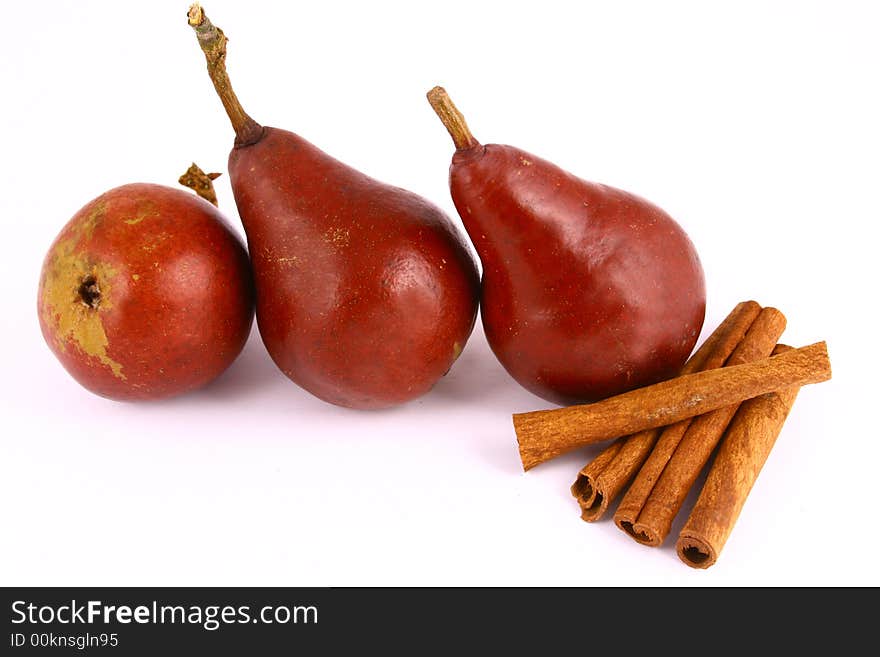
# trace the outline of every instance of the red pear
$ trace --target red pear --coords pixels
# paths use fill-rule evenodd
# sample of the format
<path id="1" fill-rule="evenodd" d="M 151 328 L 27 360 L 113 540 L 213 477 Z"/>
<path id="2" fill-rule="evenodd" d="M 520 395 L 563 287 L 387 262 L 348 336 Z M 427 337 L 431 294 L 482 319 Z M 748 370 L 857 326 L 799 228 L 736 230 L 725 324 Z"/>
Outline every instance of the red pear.
<path id="1" fill-rule="evenodd" d="M 631 193 L 580 179 L 549 162 L 512 146 L 480 143 L 471 135 L 464 118 L 440 86 L 429 92 L 428 99 L 452 137 L 456 147 L 449 173 L 452 199 L 483 264 L 481 313 L 488 341 L 503 366 L 523 387 L 548 400 L 564 404 L 592 401 L 674 376 L 681 368 L 700 334 L 705 310 L 704 274 L 693 244 L 678 223 L 657 206 Z"/>
<path id="2" fill-rule="evenodd" d="M 210 77 L 237 134 L 229 159 L 229 172 L 238 210 L 248 239 L 257 293 L 257 321 L 264 344 L 277 366 L 293 381 L 322 400 L 345 407 L 372 409 L 396 405 L 424 395 L 449 369 L 462 350 L 473 328 L 478 305 L 479 283 L 476 264 L 461 233 L 438 207 L 413 193 L 380 182 L 340 162 L 292 132 L 260 125 L 245 113 L 232 90 L 225 68 L 226 39 L 195 4 L 188 15 L 207 59 Z"/>
<path id="3" fill-rule="evenodd" d="M 66 224 L 49 249 L 42 268 L 38 294 L 39 322 L 47 344 L 72 377 L 92 392 L 116 400 L 144 400 L 170 397 L 201 387 L 223 372 L 240 352 L 248 336 L 253 316 L 253 289 L 248 257 L 243 245 L 219 211 L 208 202 L 188 192 L 154 184 L 136 183 L 114 188 L 88 203 Z"/>

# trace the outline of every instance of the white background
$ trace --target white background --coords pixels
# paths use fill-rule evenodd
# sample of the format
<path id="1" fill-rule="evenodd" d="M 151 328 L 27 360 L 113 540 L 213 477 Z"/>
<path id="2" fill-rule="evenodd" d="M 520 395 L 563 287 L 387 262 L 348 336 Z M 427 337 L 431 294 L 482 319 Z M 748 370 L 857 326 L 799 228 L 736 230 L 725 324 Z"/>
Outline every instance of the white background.
<path id="1" fill-rule="evenodd" d="M 138 180 L 172 185 L 193 159 L 209 170 L 224 171 L 232 134 L 185 16 L 186 0 L 167 2 L 4 2 L 0 59 L 3 95 L 0 215 L 5 233 L 2 266 L 2 454 L 0 458 L 0 584 L 19 585 L 878 585 L 876 499 L 880 452 L 877 417 L 877 235 L 880 134 L 878 10 L 872 2 L 609 3 L 605 2 L 206 2 L 206 12 L 229 35 L 229 74 L 247 110 L 261 123 L 291 129 L 370 175 L 425 195 L 457 218 L 446 185 L 452 143 L 423 96 L 433 84 L 445 84 L 481 141 L 515 144 L 583 176 L 644 195 L 676 217 L 694 240 L 705 267 L 709 292 L 705 336 L 738 301 L 751 298 L 783 310 L 790 323 L 782 340 L 796 346 L 827 339 L 834 369 L 833 381 L 804 389 L 716 567 L 698 572 L 679 563 L 670 540 L 660 550 L 639 546 L 608 522 L 582 523 L 567 487 L 597 448 L 569 455 L 522 474 L 510 414 L 549 406 L 515 384 L 495 362 L 479 326 L 452 371 L 428 396 L 393 411 L 365 413 L 332 407 L 309 396 L 275 370 L 255 331 L 243 354 L 221 378 L 202 391 L 163 403 L 116 403 L 93 396 L 71 380 L 42 342 L 35 307 L 40 261 L 55 234 L 78 208 L 110 187 Z M 222 210 L 240 226 L 226 175 L 216 181 Z"/>

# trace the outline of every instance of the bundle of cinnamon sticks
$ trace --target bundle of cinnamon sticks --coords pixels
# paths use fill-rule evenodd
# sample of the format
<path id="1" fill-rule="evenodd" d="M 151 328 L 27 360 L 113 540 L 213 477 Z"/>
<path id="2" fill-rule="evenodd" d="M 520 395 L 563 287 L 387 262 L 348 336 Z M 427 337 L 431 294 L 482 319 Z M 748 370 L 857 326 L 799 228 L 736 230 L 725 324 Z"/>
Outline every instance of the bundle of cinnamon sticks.
<path id="1" fill-rule="evenodd" d="M 747 300 L 738 304 L 688 361 L 678 377 L 590 404 L 513 415 L 522 463 L 525 470 L 571 450 L 605 440 L 615 439 L 580 471 L 571 489 L 585 521 L 594 522 L 605 516 L 611 504 L 624 493 L 613 517 L 615 525 L 638 542 L 650 546 L 661 546 L 692 487 L 715 454 L 698 499 L 677 539 L 676 549 L 681 561 L 694 568 L 706 568 L 714 564 L 733 528 L 748 495 L 781 430 L 801 386 L 831 379 L 830 363 L 824 341 L 797 349 L 777 343 L 787 323 L 781 311 Z"/>

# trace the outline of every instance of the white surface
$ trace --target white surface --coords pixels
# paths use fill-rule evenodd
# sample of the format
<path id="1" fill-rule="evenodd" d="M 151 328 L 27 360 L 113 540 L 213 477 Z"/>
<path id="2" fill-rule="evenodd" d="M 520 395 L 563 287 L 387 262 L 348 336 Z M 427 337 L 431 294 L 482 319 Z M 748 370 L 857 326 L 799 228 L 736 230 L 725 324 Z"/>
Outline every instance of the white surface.
<path id="1" fill-rule="evenodd" d="M 878 221 L 878 10 L 873 3 L 737 3 L 722 9 L 705 3 L 493 2 L 248 3 L 208 0 L 205 10 L 230 38 L 229 72 L 246 109 L 260 122 L 297 131 L 335 156 L 381 179 L 422 193 L 456 216 L 445 184 L 452 144 L 423 96 L 433 84 L 445 84 L 481 141 L 516 144 L 591 179 L 640 193 L 676 216 L 698 246 L 708 279 L 707 335 L 737 301 L 749 298 L 782 309 L 790 322 L 783 341 L 798 346 L 827 339 L 834 369 L 834 381 L 804 389 L 716 567 L 695 572 L 679 562 L 671 545 L 653 550 L 637 545 L 608 522 L 583 524 L 567 487 L 595 449 L 577 452 L 522 474 L 509 415 L 549 405 L 518 387 L 495 362 L 479 327 L 449 375 L 425 398 L 393 411 L 365 413 L 331 407 L 307 395 L 275 370 L 255 332 L 240 359 L 208 389 L 166 403 L 120 404 L 94 397 L 70 379 L 42 342 L 35 310 L 38 273 L 45 249 L 77 208 L 106 189 L 134 180 L 173 184 L 191 160 L 223 172 L 232 135 L 185 17 L 186 0 L 167 2 L 48 2 L 5 6 L 0 58 L 3 86 L 0 214 L 5 228 L 3 343 L 0 584 L 43 585 L 878 585 L 876 499 L 880 444 L 876 412 L 876 228 Z M 226 175 L 217 182 L 221 208 L 239 225 Z"/>

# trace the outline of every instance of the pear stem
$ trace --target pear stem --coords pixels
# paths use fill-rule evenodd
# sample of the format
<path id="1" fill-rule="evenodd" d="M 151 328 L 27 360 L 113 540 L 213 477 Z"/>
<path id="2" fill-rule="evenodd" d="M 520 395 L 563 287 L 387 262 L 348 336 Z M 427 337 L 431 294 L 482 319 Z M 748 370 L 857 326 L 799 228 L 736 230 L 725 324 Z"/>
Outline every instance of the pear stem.
<path id="1" fill-rule="evenodd" d="M 178 178 L 178 183 L 191 189 L 200 197 L 208 201 L 217 207 L 218 203 L 215 190 L 212 182 L 222 174 L 218 173 L 206 173 L 193 162 L 186 172 Z"/>
<path id="2" fill-rule="evenodd" d="M 428 101 L 451 136 L 457 150 L 467 150 L 480 145 L 478 140 L 472 135 L 462 114 L 455 105 L 443 87 L 436 86 L 427 93 Z"/>
<path id="3" fill-rule="evenodd" d="M 262 137 L 263 128 L 246 113 L 232 88 L 225 66 L 227 38 L 223 32 L 211 23 L 198 2 L 190 6 L 187 16 L 189 25 L 194 29 L 200 46 L 206 58 L 209 75 L 236 134 L 235 145 L 239 147 L 255 143 Z"/>

